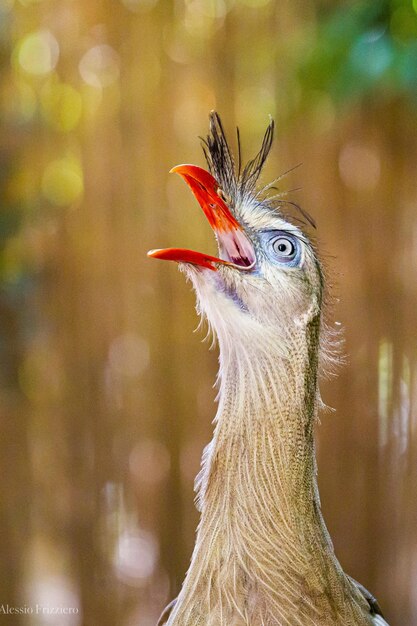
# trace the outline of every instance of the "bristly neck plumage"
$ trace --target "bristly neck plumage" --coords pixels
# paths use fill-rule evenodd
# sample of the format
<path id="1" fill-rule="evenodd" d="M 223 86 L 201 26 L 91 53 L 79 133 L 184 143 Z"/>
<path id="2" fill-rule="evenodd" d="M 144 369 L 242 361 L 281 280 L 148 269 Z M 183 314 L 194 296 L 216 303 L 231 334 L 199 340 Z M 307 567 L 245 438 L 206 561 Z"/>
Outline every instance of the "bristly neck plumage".
<path id="1" fill-rule="evenodd" d="M 169 626 L 317 626 L 370 624 L 363 601 L 343 572 L 334 555 L 332 545 L 321 515 L 317 486 L 313 431 L 319 403 L 317 380 L 320 321 L 318 315 L 284 336 L 273 329 L 265 329 L 249 342 L 244 332 L 233 337 L 217 328 L 220 347 L 220 379 L 219 404 L 214 435 L 204 454 L 202 469 L 197 480 L 198 498 L 201 517 L 191 564 L 176 606 L 168 622 Z"/>

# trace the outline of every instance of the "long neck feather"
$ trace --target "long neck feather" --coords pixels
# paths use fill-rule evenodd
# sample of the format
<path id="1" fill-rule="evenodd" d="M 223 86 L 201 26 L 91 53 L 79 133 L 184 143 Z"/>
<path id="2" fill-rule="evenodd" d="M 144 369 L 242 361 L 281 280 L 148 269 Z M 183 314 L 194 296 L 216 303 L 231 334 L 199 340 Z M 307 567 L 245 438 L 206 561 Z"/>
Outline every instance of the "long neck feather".
<path id="1" fill-rule="evenodd" d="M 249 350 L 245 338 L 230 341 L 230 334 L 217 331 L 220 344 L 220 381 L 219 404 L 214 435 L 204 454 L 202 468 L 196 482 L 201 519 L 191 565 L 177 603 L 168 623 L 173 626 L 270 626 L 353 625 L 370 624 L 363 601 L 341 569 L 334 555 L 332 545 L 321 515 L 316 476 L 313 430 L 319 402 L 317 383 L 319 318 L 300 326 L 287 337 L 278 336 L 271 330 L 258 335 Z"/>

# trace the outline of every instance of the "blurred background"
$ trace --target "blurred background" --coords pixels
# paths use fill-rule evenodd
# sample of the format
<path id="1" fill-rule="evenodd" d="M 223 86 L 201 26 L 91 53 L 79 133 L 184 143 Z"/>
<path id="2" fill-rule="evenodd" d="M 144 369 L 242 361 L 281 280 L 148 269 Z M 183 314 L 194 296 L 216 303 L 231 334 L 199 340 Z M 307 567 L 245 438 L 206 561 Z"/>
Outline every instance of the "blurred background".
<path id="1" fill-rule="evenodd" d="M 378 597 L 391 625 L 411 626 L 417 623 L 417 188 L 417 0 L 374 0 L 370 2 L 303 0 L 0 0 L 0 408 L 1 430 L 0 473 L 0 621 L 11 626 L 153 626 L 163 605 L 177 594 L 190 558 L 198 516 L 193 503 L 193 484 L 203 446 L 211 439 L 217 354 L 199 341 L 193 295 L 174 265 L 146 259 L 147 249 L 175 245 L 215 253 L 213 233 L 187 187 L 167 171 L 181 161 L 204 165 L 198 137 L 207 133 L 208 111 L 217 108 L 232 139 L 238 123 L 246 160 L 257 152 L 270 113 L 277 122 L 277 138 L 263 178 L 265 183 L 300 163 L 304 164 L 279 183 L 290 195 L 316 218 L 318 242 L 332 279 L 335 302 L 331 316 L 345 327 L 347 363 L 337 379 L 322 384 L 323 397 L 337 412 L 325 414 L 317 430 L 319 477 L 324 513 L 343 567 Z M 5 614 L 6 606 L 26 608 L 25 614 Z M 69 614 L 53 615 L 53 607 L 72 608 Z"/>

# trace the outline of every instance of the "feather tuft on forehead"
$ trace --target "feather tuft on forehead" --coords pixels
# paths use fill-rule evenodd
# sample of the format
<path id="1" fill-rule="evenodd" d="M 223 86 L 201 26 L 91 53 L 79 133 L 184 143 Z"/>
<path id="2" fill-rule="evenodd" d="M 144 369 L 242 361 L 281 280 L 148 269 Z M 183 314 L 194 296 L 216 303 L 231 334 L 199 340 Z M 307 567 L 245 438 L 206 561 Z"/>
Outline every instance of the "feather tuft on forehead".
<path id="1" fill-rule="evenodd" d="M 274 136 L 275 121 L 271 118 L 264 135 L 261 147 L 255 157 L 242 168 L 241 147 L 239 129 L 236 129 L 237 133 L 238 160 L 236 165 L 234 157 L 229 145 L 220 117 L 217 112 L 213 111 L 209 115 L 210 125 L 210 131 L 206 138 L 201 138 L 203 150 L 210 172 L 217 181 L 225 197 L 234 209 L 242 202 L 249 198 L 256 200 L 256 204 L 261 203 L 263 208 L 272 210 L 287 219 L 302 223 L 316 228 L 316 224 L 311 215 L 296 203 L 285 198 L 286 192 L 279 192 L 272 196 L 268 195 L 272 190 L 276 190 L 275 184 L 301 164 L 289 169 L 270 183 L 257 190 L 257 184 L 262 171 L 271 150 Z M 299 215 L 297 217 L 288 213 L 285 209 L 294 211 Z"/>
<path id="2" fill-rule="evenodd" d="M 242 168 L 239 130 L 237 128 L 238 156 L 237 168 L 227 139 L 220 117 L 214 110 L 210 114 L 210 131 L 206 138 L 202 140 L 204 153 L 210 172 L 218 182 L 222 190 L 235 202 L 249 194 L 255 194 L 256 185 L 272 146 L 274 131 L 274 121 L 271 119 L 264 136 L 261 148 L 255 157 Z"/>

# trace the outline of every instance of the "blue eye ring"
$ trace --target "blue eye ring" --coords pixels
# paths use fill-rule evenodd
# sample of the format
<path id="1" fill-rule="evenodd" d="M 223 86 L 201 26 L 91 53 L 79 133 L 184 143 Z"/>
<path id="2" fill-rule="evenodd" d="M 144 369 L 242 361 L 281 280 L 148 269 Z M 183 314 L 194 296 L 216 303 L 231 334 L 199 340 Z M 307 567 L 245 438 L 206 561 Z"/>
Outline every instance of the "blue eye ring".
<path id="1" fill-rule="evenodd" d="M 302 252 L 301 244 L 297 237 L 285 231 L 277 231 L 268 232 L 269 236 L 267 246 L 270 258 L 277 263 L 291 267 L 299 266 L 301 262 Z"/>

